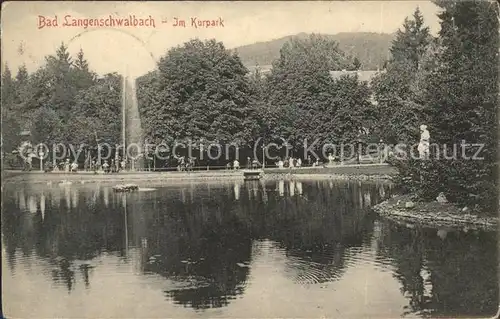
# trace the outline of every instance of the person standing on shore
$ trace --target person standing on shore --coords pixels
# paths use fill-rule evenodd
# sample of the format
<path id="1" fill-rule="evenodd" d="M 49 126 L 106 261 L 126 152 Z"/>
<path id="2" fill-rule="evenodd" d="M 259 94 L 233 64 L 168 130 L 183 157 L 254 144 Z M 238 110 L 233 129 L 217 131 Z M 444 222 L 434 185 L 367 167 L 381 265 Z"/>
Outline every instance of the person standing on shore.
<path id="1" fill-rule="evenodd" d="M 252 169 L 256 169 L 258 168 L 258 164 L 259 164 L 257 160 L 258 159 L 254 159 L 252 162 Z"/>
<path id="2" fill-rule="evenodd" d="M 120 171 L 120 158 L 121 157 L 117 156 L 114 162 L 115 166 L 115 171 L 118 172 Z"/>
<path id="3" fill-rule="evenodd" d="M 284 163 L 281 158 L 280 158 L 277 164 L 278 168 L 280 168 L 280 169 L 284 168 Z"/>
<path id="4" fill-rule="evenodd" d="M 429 157 L 429 148 L 430 134 L 428 130 L 427 129 L 427 125 L 421 125 L 420 128 L 421 135 L 420 140 L 420 142 L 418 146 L 418 150 L 420 159 L 428 159 Z"/>
<path id="5" fill-rule="evenodd" d="M 103 165 L 103 169 L 105 173 L 109 173 L 109 165 L 107 160 L 106 159 Z"/>

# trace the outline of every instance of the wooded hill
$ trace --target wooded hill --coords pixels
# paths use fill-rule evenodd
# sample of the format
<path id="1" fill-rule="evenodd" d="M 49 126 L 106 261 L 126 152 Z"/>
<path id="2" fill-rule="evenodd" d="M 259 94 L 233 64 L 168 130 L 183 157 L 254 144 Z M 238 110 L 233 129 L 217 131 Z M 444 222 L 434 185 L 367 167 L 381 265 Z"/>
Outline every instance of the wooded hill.
<path id="1" fill-rule="evenodd" d="M 395 35 L 391 34 L 363 32 L 345 32 L 332 35 L 322 34 L 326 37 L 339 43 L 339 48 L 348 54 L 358 58 L 362 65 L 360 70 L 377 70 L 378 67 L 382 68 L 383 64 L 390 56 L 390 47 Z M 271 65 L 273 61 L 279 58 L 281 46 L 292 38 L 306 39 L 311 34 L 305 33 L 300 33 L 295 35 L 292 35 L 269 41 L 256 43 L 235 48 L 244 65 L 249 66 L 259 65 L 262 66 Z"/>

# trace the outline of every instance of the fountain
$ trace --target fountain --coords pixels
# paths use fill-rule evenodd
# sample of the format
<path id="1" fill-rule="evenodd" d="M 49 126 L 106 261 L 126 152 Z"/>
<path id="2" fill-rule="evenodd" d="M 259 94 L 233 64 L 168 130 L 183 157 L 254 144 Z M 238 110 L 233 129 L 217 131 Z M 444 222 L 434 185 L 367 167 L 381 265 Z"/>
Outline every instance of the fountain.
<path id="1" fill-rule="evenodd" d="M 142 132 L 141 123 L 136 92 L 136 79 L 129 76 L 127 71 L 123 74 L 122 83 L 122 137 L 123 157 L 126 162 L 130 162 L 132 171 L 143 169 L 142 152 Z M 125 184 L 123 185 L 117 185 L 112 188 L 116 192 L 131 192 L 139 190 L 138 184 Z"/>
<path id="2" fill-rule="evenodd" d="M 143 139 L 141 123 L 136 92 L 136 78 L 129 77 L 125 71 L 122 82 L 122 146 L 125 151 L 125 160 L 129 160 L 131 163 L 131 170 L 142 170 L 144 167 Z M 135 184 L 123 184 L 121 185 L 115 185 L 112 189 L 116 192 L 151 191 L 155 188 L 139 188 L 139 186 Z"/>
<path id="3" fill-rule="evenodd" d="M 140 170 L 144 168 L 144 163 L 142 153 L 142 138 L 143 140 L 141 123 L 136 92 L 136 79 L 129 76 L 126 71 L 123 77 L 122 84 L 122 145 L 125 151 L 125 159 L 131 163 L 131 170 Z"/>

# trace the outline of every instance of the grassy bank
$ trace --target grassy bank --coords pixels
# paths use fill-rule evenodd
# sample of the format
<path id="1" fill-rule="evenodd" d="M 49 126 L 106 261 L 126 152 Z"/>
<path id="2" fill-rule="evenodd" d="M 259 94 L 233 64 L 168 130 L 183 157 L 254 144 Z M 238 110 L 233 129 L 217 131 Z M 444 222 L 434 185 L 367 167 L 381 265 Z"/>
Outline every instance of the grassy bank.
<path id="1" fill-rule="evenodd" d="M 494 231 L 498 230 L 498 217 L 494 216 L 486 216 L 468 208 L 465 210 L 450 203 L 440 203 L 436 201 L 430 202 L 420 202 L 412 200 L 411 195 L 397 195 L 373 207 L 373 210 L 383 217 L 405 224 L 410 227 L 416 225 L 434 227 L 443 227 L 471 229 L 482 229 Z M 408 202 L 414 203 L 410 209 L 406 207 Z"/>

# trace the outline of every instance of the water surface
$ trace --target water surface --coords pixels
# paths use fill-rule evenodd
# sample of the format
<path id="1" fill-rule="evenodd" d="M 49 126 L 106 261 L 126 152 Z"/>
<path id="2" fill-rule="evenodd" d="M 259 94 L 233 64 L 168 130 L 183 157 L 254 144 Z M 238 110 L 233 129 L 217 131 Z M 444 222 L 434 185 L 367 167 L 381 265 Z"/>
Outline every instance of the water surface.
<path id="1" fill-rule="evenodd" d="M 299 182 L 287 181 L 227 183 L 187 183 L 183 185 L 142 185 L 157 190 L 126 194 L 112 193 L 111 184 L 82 184 L 50 185 L 8 184 L 4 187 L 2 215 L 2 261 L 3 309 L 6 316 L 26 318 L 94 318 L 99 317 L 138 318 L 268 318 L 283 317 L 374 318 L 460 316 L 492 316 L 497 310 L 498 291 L 496 233 L 465 230 L 417 228 L 410 225 L 399 225 L 373 216 L 368 208 L 393 192 L 388 184 L 322 181 Z"/>

